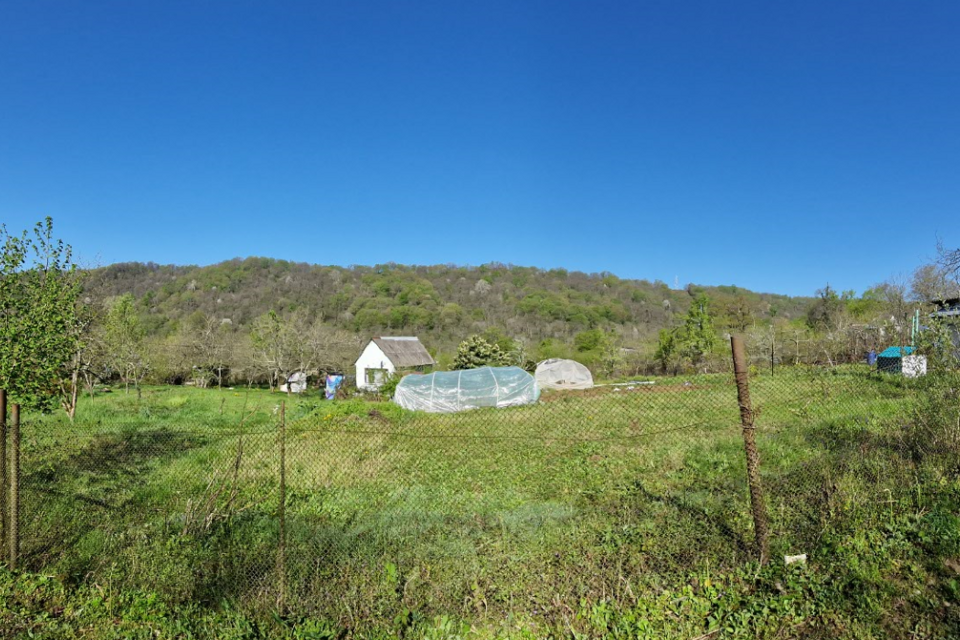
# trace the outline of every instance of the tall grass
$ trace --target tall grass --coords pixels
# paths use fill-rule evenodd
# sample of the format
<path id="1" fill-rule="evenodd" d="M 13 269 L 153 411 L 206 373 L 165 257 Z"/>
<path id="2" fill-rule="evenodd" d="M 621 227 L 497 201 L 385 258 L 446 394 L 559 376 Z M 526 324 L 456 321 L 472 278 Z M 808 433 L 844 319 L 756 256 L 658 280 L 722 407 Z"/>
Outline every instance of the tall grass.
<path id="1" fill-rule="evenodd" d="M 156 387 L 137 395 L 107 394 L 83 401 L 74 426 L 54 416 L 32 420 L 24 428 L 24 555 L 31 568 L 60 575 L 68 584 L 101 584 L 160 592 L 167 602 L 216 605 L 226 600 L 258 617 L 276 609 L 282 582 L 289 610 L 353 630 L 389 627 L 397 621 L 453 615 L 482 630 L 587 628 L 592 623 L 573 614 L 605 604 L 622 613 L 695 580 L 735 574 L 755 558 L 735 388 L 729 375 L 661 381 L 655 385 L 546 396 L 535 406 L 439 415 L 406 412 L 388 403 L 290 398 L 259 392 Z M 941 457 L 913 457 L 903 438 L 923 396 L 920 386 L 852 367 L 831 372 L 792 370 L 753 379 L 762 467 L 777 554 L 808 553 L 813 563 L 831 564 L 844 545 L 875 544 L 863 531 L 881 531 L 912 514 L 941 514 L 956 483 Z M 279 450 L 286 447 L 286 575 L 279 575 Z M 892 564 L 857 573 L 860 590 L 896 574 Z M 279 402 L 287 401 L 286 441 L 278 439 Z"/>

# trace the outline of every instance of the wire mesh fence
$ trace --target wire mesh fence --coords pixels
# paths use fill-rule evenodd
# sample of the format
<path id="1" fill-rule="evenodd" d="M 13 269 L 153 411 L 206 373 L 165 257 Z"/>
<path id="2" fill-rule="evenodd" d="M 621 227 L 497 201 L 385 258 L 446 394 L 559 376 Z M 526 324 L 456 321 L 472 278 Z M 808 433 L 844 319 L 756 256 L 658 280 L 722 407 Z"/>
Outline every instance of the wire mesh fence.
<path id="1" fill-rule="evenodd" d="M 271 398 L 257 406 L 232 406 L 198 412 L 195 397 L 238 396 L 233 391 L 193 390 L 194 395 L 162 389 L 134 403 L 104 396 L 88 399 L 73 424 L 60 418 L 29 418 L 22 423 L 20 566 L 82 581 L 156 592 L 175 602 L 230 603 L 266 615 L 279 609 L 332 620 L 349 629 L 375 625 L 404 613 L 449 614 L 476 621 L 523 617 L 551 625 L 586 601 L 630 602 L 711 571 L 734 570 L 758 559 L 737 388 L 732 371 L 719 374 L 683 376 L 599 386 L 583 391 L 544 392 L 537 404 L 440 415 L 406 411 L 389 402 Z M 955 386 L 880 374 L 862 364 L 830 368 L 782 367 L 772 373 L 755 371 L 750 380 L 762 482 L 770 528 L 770 555 L 775 561 L 842 543 L 845 530 L 877 526 L 894 511 L 929 507 L 943 491 L 942 477 L 956 472 L 959 435 L 933 413 L 957 396 Z"/>

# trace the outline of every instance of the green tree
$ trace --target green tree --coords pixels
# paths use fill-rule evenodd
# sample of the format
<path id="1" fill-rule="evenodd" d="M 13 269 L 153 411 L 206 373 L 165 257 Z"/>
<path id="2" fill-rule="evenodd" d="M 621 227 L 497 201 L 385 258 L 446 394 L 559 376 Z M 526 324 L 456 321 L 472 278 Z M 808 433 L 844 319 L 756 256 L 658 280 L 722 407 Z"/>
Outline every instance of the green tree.
<path id="1" fill-rule="evenodd" d="M 678 342 L 680 353 L 689 360 L 694 367 L 702 369 L 707 355 L 714 349 L 718 342 L 718 338 L 713 326 L 709 308 L 709 299 L 703 294 L 699 294 L 693 302 L 682 326 Z"/>
<path id="2" fill-rule="evenodd" d="M 465 314 L 461 305 L 454 303 L 446 303 L 440 312 L 439 321 L 442 328 L 454 328 L 460 325 L 463 321 Z"/>
<path id="3" fill-rule="evenodd" d="M 577 351 L 581 353 L 601 350 L 609 338 L 606 333 L 600 329 L 591 329 L 577 333 L 574 337 L 574 345 Z"/>
<path id="4" fill-rule="evenodd" d="M 555 358 L 572 358 L 573 354 L 570 346 L 566 343 L 553 338 L 546 338 L 537 345 L 536 352 L 536 359 L 540 361 Z"/>
<path id="5" fill-rule="evenodd" d="M 80 347 L 78 305 L 82 283 L 72 259 L 71 247 L 53 237 L 52 219 L 48 217 L 34 228 L 32 236 L 25 231 L 19 236 L 9 234 L 5 226 L 0 225 L 2 248 L 0 255 L 0 387 L 7 391 L 11 401 L 29 408 L 48 410 L 54 405 L 62 380 L 69 375 L 69 363 Z"/>
<path id="6" fill-rule="evenodd" d="M 726 323 L 730 328 L 741 333 L 746 331 L 755 321 L 755 308 L 753 303 L 742 293 L 737 293 L 734 297 L 727 302 L 722 308 Z"/>
<path id="7" fill-rule="evenodd" d="M 459 344 L 457 354 L 453 363 L 453 368 L 457 370 L 477 368 L 485 366 L 503 366 L 507 360 L 507 355 L 495 344 L 491 344 L 481 336 L 474 334 Z"/>
<path id="8" fill-rule="evenodd" d="M 625 363 L 618 336 L 614 332 L 610 332 L 599 329 L 591 329 L 577 333 L 574 337 L 574 344 L 577 359 L 595 368 L 599 368 L 599 373 L 605 377 L 612 377 L 617 371 L 622 369 Z"/>
<path id="9" fill-rule="evenodd" d="M 229 362 L 232 355 L 232 336 L 222 322 L 214 317 L 209 317 L 198 310 L 188 318 L 181 328 L 179 339 L 183 355 L 197 385 L 202 388 L 207 386 L 212 380 L 216 381 L 218 388 L 222 388 L 225 371 L 229 369 Z"/>
<path id="10" fill-rule="evenodd" d="M 97 319 L 94 308 L 89 305 L 77 302 L 75 306 L 76 314 L 70 327 L 74 344 L 74 353 L 64 367 L 60 380 L 60 404 L 67 414 L 70 421 L 73 422 L 78 404 L 81 378 L 85 381 L 88 387 L 92 387 L 92 380 L 98 353 L 95 335 Z"/>
<path id="11" fill-rule="evenodd" d="M 808 326 L 819 331 L 828 331 L 837 327 L 846 310 L 846 299 L 841 297 L 829 284 L 816 292 L 817 297 L 807 310 L 806 319 Z"/>
<path id="12" fill-rule="evenodd" d="M 866 290 L 860 298 L 854 297 L 846 305 L 848 311 L 852 318 L 860 322 L 864 322 L 872 319 L 884 310 L 884 303 L 888 292 L 884 289 L 885 285 L 878 285 L 874 287 Z"/>
<path id="13" fill-rule="evenodd" d="M 499 347 L 501 352 L 505 354 L 510 352 L 516 348 L 516 341 L 505 333 L 502 329 L 496 326 L 489 326 L 480 335 L 490 344 Z"/>
<path id="14" fill-rule="evenodd" d="M 694 300 L 682 325 L 672 330 L 661 330 L 655 357 L 665 373 L 670 364 L 676 362 L 676 358 L 687 359 L 696 369 L 703 370 L 707 355 L 716 347 L 718 339 L 709 310 L 709 301 L 705 294 L 699 293 Z"/>
<path id="15" fill-rule="evenodd" d="M 677 330 L 662 329 L 659 331 L 658 342 L 654 357 L 660 366 L 662 373 L 666 374 L 670 365 L 675 364 L 677 353 Z"/>
<path id="16" fill-rule="evenodd" d="M 133 296 L 128 293 L 113 301 L 107 313 L 104 331 L 104 340 L 107 360 L 112 368 L 120 377 L 128 392 L 131 381 L 137 388 L 149 369 L 149 360 L 145 343 L 145 332 L 135 308 Z"/>
<path id="17" fill-rule="evenodd" d="M 272 310 L 254 320 L 250 335 L 254 358 L 260 365 L 269 372 L 270 387 L 273 389 L 280 384 L 286 374 L 291 371 L 293 357 L 291 353 L 287 338 L 288 331 L 278 314 Z"/>
<path id="18" fill-rule="evenodd" d="M 609 378 L 622 371 L 625 366 L 626 361 L 618 339 L 616 335 L 611 333 L 607 333 L 599 351 L 599 363 L 602 376 Z"/>

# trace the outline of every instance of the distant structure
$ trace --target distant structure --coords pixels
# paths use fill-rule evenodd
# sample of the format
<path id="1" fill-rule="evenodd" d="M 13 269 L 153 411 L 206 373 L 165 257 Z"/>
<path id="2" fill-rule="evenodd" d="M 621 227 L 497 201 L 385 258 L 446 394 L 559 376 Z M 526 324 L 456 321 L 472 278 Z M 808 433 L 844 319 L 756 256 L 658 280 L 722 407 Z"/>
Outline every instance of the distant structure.
<path id="1" fill-rule="evenodd" d="M 298 393 L 302 393 L 306 391 L 307 387 L 307 374 L 303 372 L 299 371 L 290 375 L 287 379 L 286 383 L 280 386 L 280 392 Z"/>
<path id="2" fill-rule="evenodd" d="M 535 378 L 518 366 L 504 367 L 483 367 L 472 369 L 432 373 L 428 375 L 406 376 L 398 383 L 393 401 L 404 409 L 436 413 L 451 413 L 474 409 L 511 407 L 536 403 L 540 396 L 540 389 Z"/>
<path id="3" fill-rule="evenodd" d="M 948 326 L 954 347 L 953 352 L 955 357 L 960 361 L 960 298 L 950 298 L 950 299 L 938 300 L 932 303 L 938 308 L 931 314 L 931 318 L 937 319 L 942 321 Z"/>
<path id="4" fill-rule="evenodd" d="M 403 370 L 421 371 L 436 364 L 432 357 L 417 337 L 384 337 L 374 337 L 366 346 L 356 362 L 356 380 L 358 388 L 375 392 L 393 373 Z"/>
<path id="5" fill-rule="evenodd" d="M 594 386 L 593 378 L 589 369 L 581 363 L 566 359 L 547 359 L 538 364 L 534 374 L 537 382 L 541 388 L 562 390 L 569 389 L 588 389 Z"/>
<path id="6" fill-rule="evenodd" d="M 877 368 L 879 372 L 901 374 L 907 377 L 916 377 L 926 373 L 926 357 L 914 355 L 914 348 L 910 346 L 891 346 L 881 352 L 877 355 Z"/>

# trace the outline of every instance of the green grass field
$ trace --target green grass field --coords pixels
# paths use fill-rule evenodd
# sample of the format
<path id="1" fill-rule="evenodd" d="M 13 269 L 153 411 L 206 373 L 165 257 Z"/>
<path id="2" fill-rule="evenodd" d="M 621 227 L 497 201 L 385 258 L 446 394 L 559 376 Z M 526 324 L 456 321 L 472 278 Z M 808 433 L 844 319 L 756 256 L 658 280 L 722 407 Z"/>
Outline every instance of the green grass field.
<path id="1" fill-rule="evenodd" d="M 313 395 L 292 398 L 259 390 L 206 390 L 178 387 L 147 388 L 141 396 L 116 391 L 84 399 L 73 426 L 60 416 L 30 417 L 24 427 L 22 549 L 27 575 L 1 574 L 0 593 L 15 605 L 0 607 L 0 622 L 19 633 L 60 635 L 83 627 L 88 637 L 113 637 L 111 633 L 238 637 L 755 637 L 945 637 L 958 633 L 959 484 L 954 440 L 922 436 L 916 419 L 942 388 L 885 377 L 855 367 L 833 371 L 789 370 L 753 379 L 762 473 L 772 528 L 770 565 L 757 565 L 735 386 L 730 375 L 661 379 L 650 385 L 547 394 L 535 406 L 443 416 L 406 412 L 389 403 L 358 400 L 326 402 Z M 280 451 L 285 458 L 284 546 L 281 550 Z M 783 567 L 783 555 L 809 554 L 806 566 Z M 285 438 L 279 437 L 281 402 L 285 404 Z"/>

